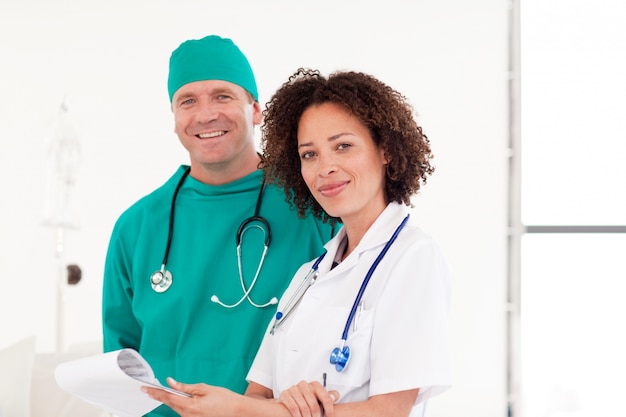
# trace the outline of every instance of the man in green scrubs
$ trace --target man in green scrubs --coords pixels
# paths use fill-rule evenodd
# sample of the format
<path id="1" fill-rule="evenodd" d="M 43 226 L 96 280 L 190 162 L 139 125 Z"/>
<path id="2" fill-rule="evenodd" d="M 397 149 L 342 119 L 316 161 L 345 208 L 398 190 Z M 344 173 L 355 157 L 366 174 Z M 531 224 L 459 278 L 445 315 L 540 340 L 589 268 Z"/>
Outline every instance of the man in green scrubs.
<path id="1" fill-rule="evenodd" d="M 106 259 L 103 289 L 103 332 L 105 352 L 129 347 L 137 350 L 152 366 L 162 384 L 168 376 L 191 383 L 200 382 L 221 386 L 243 393 L 247 385 L 245 378 L 267 326 L 275 312 L 275 304 L 299 266 L 323 252 L 323 245 L 332 235 L 331 227 L 312 217 L 300 218 L 286 201 L 284 191 L 268 184 L 262 192 L 263 172 L 257 168 L 260 158 L 255 148 L 254 129 L 263 121 L 255 78 L 247 58 L 231 40 L 215 36 L 200 39 L 184 41 L 171 55 L 168 82 L 168 89 L 178 137 L 189 153 L 190 163 L 179 167 L 165 184 L 139 200 L 120 216 L 112 233 Z M 161 405 L 150 416 L 176 416 L 170 408 Z"/>

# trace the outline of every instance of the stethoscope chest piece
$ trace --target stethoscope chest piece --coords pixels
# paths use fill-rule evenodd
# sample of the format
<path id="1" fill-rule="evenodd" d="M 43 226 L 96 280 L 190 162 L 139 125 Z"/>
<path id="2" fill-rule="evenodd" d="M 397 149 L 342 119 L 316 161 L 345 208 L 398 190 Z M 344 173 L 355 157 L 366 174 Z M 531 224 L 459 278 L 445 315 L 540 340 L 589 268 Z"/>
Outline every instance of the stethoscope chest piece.
<path id="1" fill-rule="evenodd" d="M 330 363 L 335 366 L 335 369 L 339 372 L 343 371 L 343 370 L 347 365 L 350 358 L 350 350 L 349 346 L 342 346 L 341 348 L 337 347 L 332 350 L 330 357 Z"/>
<path id="2" fill-rule="evenodd" d="M 362 297 L 370 279 L 373 273 L 397 237 L 399 233 L 405 225 L 409 218 L 408 214 L 396 229 L 391 237 L 370 267 L 363 281 L 352 306 L 342 334 L 341 343 L 340 347 L 337 347 L 332 350 L 329 360 L 332 365 L 334 365 L 337 372 L 342 372 L 346 367 L 349 361 L 351 352 L 349 347 L 346 343 L 350 326 L 353 321 L 357 310 L 361 304 Z"/>
<path id="3" fill-rule="evenodd" d="M 171 286 L 172 282 L 172 274 L 167 270 L 162 269 L 154 272 L 151 276 L 150 281 L 151 281 L 151 285 L 154 291 L 158 293 L 162 293 L 166 291 Z"/>

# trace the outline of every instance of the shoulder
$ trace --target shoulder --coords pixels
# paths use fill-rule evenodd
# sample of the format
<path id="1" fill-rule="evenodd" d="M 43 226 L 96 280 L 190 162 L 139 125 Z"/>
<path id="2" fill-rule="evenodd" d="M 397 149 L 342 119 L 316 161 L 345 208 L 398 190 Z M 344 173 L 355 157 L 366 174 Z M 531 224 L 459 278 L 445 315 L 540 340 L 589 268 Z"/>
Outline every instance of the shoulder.
<path id="1" fill-rule="evenodd" d="M 156 189 L 145 195 L 136 201 L 121 213 L 116 222 L 116 229 L 126 227 L 127 225 L 136 223 L 139 219 L 143 219 L 147 216 L 154 216 L 161 212 L 165 213 L 169 213 L 172 198 L 177 185 L 181 178 L 184 171 L 182 165 L 165 183 Z"/>
<path id="2" fill-rule="evenodd" d="M 437 281 L 447 287 L 451 286 L 454 279 L 451 266 L 447 257 L 436 240 L 429 234 L 425 232 L 418 226 L 409 222 L 404 232 L 399 235 L 395 254 L 394 267 L 399 275 L 405 275 L 400 272 L 409 272 L 406 277 L 412 280 L 417 278 L 424 282 L 433 281 Z"/>
<path id="3" fill-rule="evenodd" d="M 447 263 L 447 259 L 438 242 L 435 238 L 415 224 L 409 221 L 405 228 L 399 236 L 396 245 L 396 251 L 401 258 L 408 262 L 436 262 Z"/>
<path id="4" fill-rule="evenodd" d="M 405 245 L 416 248 L 431 248 L 434 250 L 438 250 L 439 246 L 437 242 L 433 236 L 423 230 L 420 226 L 409 220 L 405 228 L 404 232 L 400 236 Z"/>

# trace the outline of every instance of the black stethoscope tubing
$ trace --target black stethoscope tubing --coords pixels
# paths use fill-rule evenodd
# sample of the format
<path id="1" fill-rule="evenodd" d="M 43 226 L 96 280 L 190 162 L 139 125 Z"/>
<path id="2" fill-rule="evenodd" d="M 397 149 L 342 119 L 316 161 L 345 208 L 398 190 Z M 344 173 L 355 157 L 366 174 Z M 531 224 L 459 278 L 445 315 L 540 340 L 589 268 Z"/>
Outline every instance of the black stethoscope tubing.
<path id="1" fill-rule="evenodd" d="M 177 197 L 182 186 L 190 172 L 191 167 L 187 167 L 183 173 L 177 185 L 173 194 L 171 203 L 168 230 L 168 235 L 163 259 L 160 270 L 152 274 L 151 281 L 153 288 L 156 292 L 163 292 L 167 290 L 171 284 L 172 280 L 172 276 L 170 272 L 166 270 L 166 267 L 172 243 L 174 230 L 175 208 Z M 240 225 L 236 234 L 236 244 L 239 252 L 244 231 L 249 224 L 255 222 L 259 222 L 263 224 L 265 233 L 264 246 L 266 252 L 271 242 L 271 229 L 268 221 L 260 215 L 260 210 L 265 188 L 265 181 L 262 181 L 255 207 L 254 215 L 244 220 Z"/>
<path id="2" fill-rule="evenodd" d="M 247 225 L 255 221 L 262 222 L 267 231 L 265 238 L 265 246 L 268 247 L 271 241 L 271 229 L 267 220 L 259 215 L 266 182 L 263 181 L 258 195 L 254 213 L 252 217 L 245 219 L 240 225 L 236 234 L 236 243 L 238 247 L 241 243 L 241 239 L 243 231 Z M 179 191 L 190 172 L 190 167 L 188 167 L 183 174 L 174 192 L 171 204 L 169 222 L 168 235 L 163 262 L 162 265 L 166 265 L 168 259 L 173 237 L 175 205 Z"/>
<path id="3" fill-rule="evenodd" d="M 169 222 L 168 236 L 165 249 L 164 258 L 162 264 L 162 270 L 167 263 L 171 246 L 171 243 L 173 238 L 175 205 L 178 194 L 180 189 L 186 178 L 190 172 L 190 167 L 187 167 L 180 179 L 175 190 L 172 198 L 170 211 Z"/>
<path id="4" fill-rule="evenodd" d="M 270 244 L 271 240 L 271 229 L 269 224 L 267 220 L 260 215 L 260 209 L 265 187 L 265 181 L 263 181 L 260 188 L 259 195 L 258 194 L 255 210 L 253 216 L 244 220 L 240 225 L 236 234 L 236 243 L 238 247 L 241 245 L 242 235 L 247 225 L 253 222 L 257 221 L 261 223 L 265 226 L 266 231 L 265 238 L 265 247 L 268 248 Z"/>

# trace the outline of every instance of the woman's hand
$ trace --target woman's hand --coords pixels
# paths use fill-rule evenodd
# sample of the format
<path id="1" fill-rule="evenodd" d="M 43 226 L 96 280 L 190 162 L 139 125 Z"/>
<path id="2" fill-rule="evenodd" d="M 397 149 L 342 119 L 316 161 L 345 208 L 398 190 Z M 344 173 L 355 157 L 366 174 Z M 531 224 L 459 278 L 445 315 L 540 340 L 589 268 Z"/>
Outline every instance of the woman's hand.
<path id="1" fill-rule="evenodd" d="M 180 383 L 169 377 L 167 380 L 169 386 L 177 390 L 190 394 L 192 397 L 185 397 L 160 389 L 146 386 L 142 387 L 142 391 L 146 393 L 153 399 L 162 402 L 170 407 L 182 417 L 229 417 L 235 415 L 236 406 L 241 400 L 242 396 L 224 388 L 212 386 L 205 384 L 186 384 Z"/>
<path id="2" fill-rule="evenodd" d="M 277 400 L 282 402 L 289 411 L 292 417 L 334 417 L 334 403 L 339 397 L 338 391 L 327 391 L 319 382 L 315 381 L 311 382 L 301 381 L 296 385 L 282 392 Z"/>

